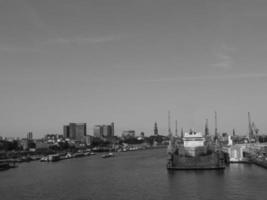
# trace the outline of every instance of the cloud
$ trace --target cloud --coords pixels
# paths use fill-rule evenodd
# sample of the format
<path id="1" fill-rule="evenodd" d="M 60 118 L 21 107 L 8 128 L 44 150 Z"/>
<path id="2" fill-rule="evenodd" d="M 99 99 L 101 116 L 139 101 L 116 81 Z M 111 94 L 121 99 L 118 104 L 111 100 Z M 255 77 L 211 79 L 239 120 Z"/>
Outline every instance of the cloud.
<path id="1" fill-rule="evenodd" d="M 11 53 L 29 52 L 35 52 L 39 51 L 39 49 L 34 47 L 24 47 L 12 45 L 4 45 L 6 46 L 1 46 L 0 49 L 0 51 Z"/>
<path id="2" fill-rule="evenodd" d="M 217 57 L 218 62 L 211 65 L 215 68 L 219 69 L 223 69 L 228 70 L 233 68 L 233 60 L 231 56 L 223 54 L 218 54 Z"/>
<path id="3" fill-rule="evenodd" d="M 191 76 L 173 77 L 160 78 L 156 79 L 144 80 L 143 82 L 164 82 L 169 82 L 186 81 L 211 80 L 224 80 L 243 79 L 256 79 L 267 78 L 267 73 L 258 73 L 248 74 L 242 73 L 244 74 L 232 74 L 217 76 Z"/>
<path id="4" fill-rule="evenodd" d="M 114 35 L 112 36 L 93 37 L 61 37 L 50 39 L 45 42 L 45 44 L 82 44 L 80 45 L 87 44 L 93 44 L 109 42 L 115 41 L 119 41 L 122 37 L 118 35 Z"/>
<path id="5" fill-rule="evenodd" d="M 229 46 L 223 43 L 223 44 L 220 45 L 219 49 L 215 50 L 215 56 L 216 62 L 211 65 L 213 68 L 217 69 L 228 70 L 232 69 L 234 65 L 234 61 L 233 56 L 234 52 L 236 52 L 236 49 Z"/>
<path id="6" fill-rule="evenodd" d="M 117 65 L 113 65 L 112 68 L 116 70 L 137 70 L 144 69 L 144 66 L 140 65 L 126 64 L 127 65 L 118 64 Z"/>
<path id="7" fill-rule="evenodd" d="M 60 37 L 46 40 L 42 42 L 36 42 L 31 45 L 26 46 L 12 45 L 3 45 L 0 47 L 0 51 L 9 52 L 31 52 L 29 51 L 35 52 L 39 50 L 39 48 L 48 45 L 81 45 L 96 44 L 100 44 L 108 42 L 117 41 L 121 39 L 121 37 L 119 36 L 108 36 L 104 37 L 72 37 L 68 38 Z"/>

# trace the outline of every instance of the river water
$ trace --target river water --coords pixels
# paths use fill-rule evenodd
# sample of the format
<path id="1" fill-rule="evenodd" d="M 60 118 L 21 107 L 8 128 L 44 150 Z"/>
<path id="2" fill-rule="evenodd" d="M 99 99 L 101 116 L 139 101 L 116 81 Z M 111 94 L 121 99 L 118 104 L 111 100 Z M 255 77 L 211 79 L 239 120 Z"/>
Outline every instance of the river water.
<path id="1" fill-rule="evenodd" d="M 119 200 L 170 200 L 174 199 L 185 200 L 252 200 L 262 200 L 267 198 L 267 170 L 254 165 L 244 164 L 232 164 L 223 171 L 178 171 L 168 172 L 166 169 L 166 149 L 158 149 L 153 150 L 119 153 L 113 158 L 104 159 L 99 155 L 68 160 L 52 163 L 33 162 L 20 164 L 18 168 L 0 172 L 0 200 L 106 200 L 110 199 Z"/>

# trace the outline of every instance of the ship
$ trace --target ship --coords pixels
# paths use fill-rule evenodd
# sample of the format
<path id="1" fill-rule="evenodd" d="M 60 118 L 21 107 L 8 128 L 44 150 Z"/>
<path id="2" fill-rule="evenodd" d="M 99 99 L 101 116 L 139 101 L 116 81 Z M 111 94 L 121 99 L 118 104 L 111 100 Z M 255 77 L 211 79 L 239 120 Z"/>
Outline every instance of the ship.
<path id="1" fill-rule="evenodd" d="M 200 132 L 198 132 L 191 130 L 189 132 L 185 132 L 181 138 L 175 138 L 170 135 L 170 140 L 168 148 L 168 155 L 167 170 L 195 170 L 216 169 L 225 169 L 225 157 L 219 145 L 212 141 L 210 137 L 205 136 Z"/>

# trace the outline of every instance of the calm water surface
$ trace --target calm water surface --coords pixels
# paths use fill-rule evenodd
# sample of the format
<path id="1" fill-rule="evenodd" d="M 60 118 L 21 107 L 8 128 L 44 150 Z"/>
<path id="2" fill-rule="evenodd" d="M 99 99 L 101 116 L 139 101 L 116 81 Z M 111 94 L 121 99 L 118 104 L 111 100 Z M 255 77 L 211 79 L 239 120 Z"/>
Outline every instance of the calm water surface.
<path id="1" fill-rule="evenodd" d="M 48 163 L 34 162 L 21 164 L 18 168 L 0 172 L 0 200 L 38 200 L 105 200 L 109 199 L 134 200 L 138 199 L 143 200 L 183 199 L 188 200 L 211 200 L 215 199 L 220 200 L 261 200 L 267 198 L 267 170 L 254 165 L 240 164 L 233 164 L 223 171 L 175 171 L 170 173 L 166 169 L 166 149 L 153 150 L 133 152 L 119 153 L 113 158 L 103 159 L 98 155 L 94 156 L 61 161 L 56 163 Z"/>

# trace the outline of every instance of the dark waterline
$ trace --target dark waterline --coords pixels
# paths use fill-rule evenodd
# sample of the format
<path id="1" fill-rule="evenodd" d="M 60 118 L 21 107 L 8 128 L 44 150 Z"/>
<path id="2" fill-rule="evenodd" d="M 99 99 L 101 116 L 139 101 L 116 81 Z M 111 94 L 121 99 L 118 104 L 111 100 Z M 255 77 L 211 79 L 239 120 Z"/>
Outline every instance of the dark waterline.
<path id="1" fill-rule="evenodd" d="M 166 149 L 153 150 L 121 153 L 117 154 L 115 158 L 103 159 L 99 155 L 62 161 L 54 163 L 48 163 L 34 162 L 21 164 L 18 168 L 0 172 L 0 191 L 1 199 L 6 200 L 34 200 L 38 199 L 43 200 L 101 200 L 112 199 L 131 200 L 144 199 L 159 200 L 163 199 L 208 200 L 248 200 L 252 199 L 257 200 L 263 200 L 267 195 L 267 170 L 254 165 L 242 164 L 232 164 L 223 171 L 176 171 L 168 172 L 166 169 Z"/>

